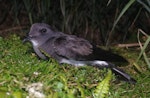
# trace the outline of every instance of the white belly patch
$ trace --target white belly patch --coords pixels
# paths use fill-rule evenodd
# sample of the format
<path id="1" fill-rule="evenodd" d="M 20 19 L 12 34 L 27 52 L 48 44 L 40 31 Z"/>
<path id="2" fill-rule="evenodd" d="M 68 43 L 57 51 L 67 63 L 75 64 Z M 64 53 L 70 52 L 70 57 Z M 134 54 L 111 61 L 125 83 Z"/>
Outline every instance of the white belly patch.
<path id="1" fill-rule="evenodd" d="M 99 65 L 106 66 L 109 64 L 105 61 L 96 60 L 92 61 L 79 61 L 73 60 L 63 59 L 59 62 L 61 63 L 72 64 L 70 65 L 78 66 L 91 65 L 98 65 L 101 66 Z"/>

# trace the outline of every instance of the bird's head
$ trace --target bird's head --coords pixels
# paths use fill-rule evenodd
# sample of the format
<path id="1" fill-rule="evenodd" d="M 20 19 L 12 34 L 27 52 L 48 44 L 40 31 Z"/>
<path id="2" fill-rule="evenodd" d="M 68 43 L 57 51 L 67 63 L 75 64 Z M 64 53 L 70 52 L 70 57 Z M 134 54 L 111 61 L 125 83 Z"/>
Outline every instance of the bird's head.
<path id="1" fill-rule="evenodd" d="M 31 26 L 30 31 L 28 35 L 23 41 L 23 42 L 30 41 L 33 45 L 34 46 L 39 46 L 46 42 L 49 38 L 55 35 L 56 35 L 56 33 L 48 24 L 42 23 L 35 23 Z"/>

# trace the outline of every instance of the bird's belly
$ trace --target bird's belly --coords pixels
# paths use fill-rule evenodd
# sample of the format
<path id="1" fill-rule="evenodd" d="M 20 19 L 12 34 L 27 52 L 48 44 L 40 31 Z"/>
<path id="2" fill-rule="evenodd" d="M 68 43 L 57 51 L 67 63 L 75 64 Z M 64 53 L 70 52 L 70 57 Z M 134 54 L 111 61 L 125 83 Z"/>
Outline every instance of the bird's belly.
<path id="1" fill-rule="evenodd" d="M 94 66 L 97 65 L 104 66 L 108 66 L 108 63 L 104 61 L 97 60 L 91 61 L 79 61 L 73 60 L 63 59 L 58 63 L 63 63 L 70 64 L 75 66 L 79 66 L 90 65 Z"/>

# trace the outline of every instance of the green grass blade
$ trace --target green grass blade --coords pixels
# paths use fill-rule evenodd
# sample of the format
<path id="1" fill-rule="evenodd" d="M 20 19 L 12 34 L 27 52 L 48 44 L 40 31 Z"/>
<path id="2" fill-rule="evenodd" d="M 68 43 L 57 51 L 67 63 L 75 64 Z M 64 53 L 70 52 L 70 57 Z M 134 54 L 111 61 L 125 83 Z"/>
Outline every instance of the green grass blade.
<path id="1" fill-rule="evenodd" d="M 137 2 L 139 2 L 142 6 L 143 4 L 143 6 L 150 14 L 150 7 L 149 1 L 146 2 L 149 4 L 149 5 L 147 5 L 143 2 L 141 0 L 137 0 Z"/>
<path id="2" fill-rule="evenodd" d="M 141 51 L 137 60 L 135 61 L 138 62 L 144 52 L 150 41 L 150 36 L 149 36 L 144 45 Z"/>
<path id="3" fill-rule="evenodd" d="M 149 61 L 147 56 L 144 52 L 143 54 L 144 58 L 146 63 L 147 63 L 149 70 L 150 68 L 150 61 Z"/>
<path id="4" fill-rule="evenodd" d="M 129 8 L 135 1 L 136 0 L 130 0 L 123 9 L 114 23 L 113 28 L 113 30 L 120 19 L 123 15 Z"/>
<path id="5" fill-rule="evenodd" d="M 138 58 L 137 59 L 136 61 L 137 63 L 142 56 L 143 55 L 146 63 L 147 63 L 149 69 L 150 67 L 150 61 L 149 61 L 147 56 L 145 52 L 146 47 L 147 47 L 150 42 L 150 36 L 149 36 L 144 45 L 143 48 L 142 48 Z"/>
<path id="6" fill-rule="evenodd" d="M 118 22 L 123 15 L 129 8 L 135 1 L 136 0 L 130 0 L 125 6 L 122 10 L 118 17 L 114 23 L 110 33 L 108 37 L 108 39 L 106 43 L 106 46 L 108 46 L 112 35 L 112 33 L 116 26 Z"/>

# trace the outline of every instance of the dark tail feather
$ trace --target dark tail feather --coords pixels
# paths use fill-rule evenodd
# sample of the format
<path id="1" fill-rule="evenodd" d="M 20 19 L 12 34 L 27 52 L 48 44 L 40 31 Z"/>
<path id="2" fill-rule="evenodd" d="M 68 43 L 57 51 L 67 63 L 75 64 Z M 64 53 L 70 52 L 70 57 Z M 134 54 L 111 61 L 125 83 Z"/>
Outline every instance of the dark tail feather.
<path id="1" fill-rule="evenodd" d="M 117 75 L 119 75 L 119 79 L 120 77 L 121 79 L 130 83 L 135 84 L 136 82 L 136 80 L 134 79 L 129 75 L 122 70 L 118 68 L 115 67 L 110 69 Z"/>
<path id="2" fill-rule="evenodd" d="M 115 75 L 117 75 L 119 79 L 120 79 L 127 82 L 134 84 L 136 83 L 136 80 L 134 79 L 128 74 L 121 69 L 117 68 L 114 64 L 104 61 L 102 61 L 98 64 L 99 63 L 95 63 L 95 61 L 86 65 L 91 65 L 98 68 L 107 68 L 111 69 L 114 74 L 115 72 Z"/>

